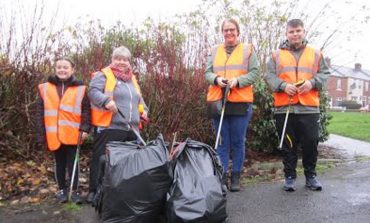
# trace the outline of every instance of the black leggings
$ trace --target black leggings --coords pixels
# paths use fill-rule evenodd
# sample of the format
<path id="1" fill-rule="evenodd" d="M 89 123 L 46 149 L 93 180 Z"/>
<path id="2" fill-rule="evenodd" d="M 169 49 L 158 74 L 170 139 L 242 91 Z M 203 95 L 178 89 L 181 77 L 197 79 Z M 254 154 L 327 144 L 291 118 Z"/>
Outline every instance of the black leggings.
<path id="1" fill-rule="evenodd" d="M 76 150 L 77 146 L 71 145 L 62 145 L 59 149 L 54 152 L 55 160 L 55 176 L 58 186 L 60 190 L 65 189 L 71 185 L 66 186 L 66 168 L 68 168 L 68 171 L 69 179 L 72 179 L 72 174 L 75 156 L 76 154 Z M 77 190 L 78 186 L 79 165 L 77 165 L 75 175 L 73 190 Z"/>

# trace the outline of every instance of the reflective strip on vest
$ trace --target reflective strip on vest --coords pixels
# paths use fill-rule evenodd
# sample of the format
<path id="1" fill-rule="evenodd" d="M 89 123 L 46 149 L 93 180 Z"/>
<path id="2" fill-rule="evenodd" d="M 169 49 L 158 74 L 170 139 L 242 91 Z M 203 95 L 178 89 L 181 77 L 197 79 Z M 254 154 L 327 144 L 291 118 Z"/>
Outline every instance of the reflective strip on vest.
<path id="1" fill-rule="evenodd" d="M 55 126 L 48 126 L 50 127 L 45 127 L 46 132 L 57 132 L 57 127 Z"/>
<path id="2" fill-rule="evenodd" d="M 312 79 L 316 75 L 319 68 L 319 63 L 321 55 L 321 52 L 310 47 L 305 47 L 299 59 L 298 64 L 294 56 L 291 52 L 287 50 L 283 50 L 279 49 L 274 54 L 276 65 L 276 75 L 287 83 L 293 84 L 301 80 L 308 80 Z M 297 94 L 292 97 L 291 104 L 295 104 L 299 103 L 306 106 L 319 106 L 319 97 L 317 89 L 312 89 L 308 92 L 303 94 Z M 284 92 L 274 92 L 274 103 L 275 107 L 285 106 L 289 104 L 289 95 Z"/>
<path id="3" fill-rule="evenodd" d="M 296 68 L 298 67 L 285 67 L 281 69 L 278 70 L 280 71 L 276 74 L 280 75 L 281 73 L 290 72 L 295 72 L 297 70 L 299 72 L 301 72 L 313 74 L 315 73 L 314 70 L 314 68 L 300 67 Z"/>
<path id="4" fill-rule="evenodd" d="M 45 110 L 44 112 L 44 116 L 57 116 L 58 112 L 57 110 Z"/>
<path id="5" fill-rule="evenodd" d="M 59 126 L 70 126 L 75 128 L 79 128 L 80 127 L 80 123 L 66 120 L 59 120 L 58 123 Z"/>
<path id="6" fill-rule="evenodd" d="M 86 91 L 86 86 L 69 86 L 60 100 L 56 85 L 49 83 L 45 83 L 40 85 L 39 86 L 39 91 L 44 103 L 44 120 L 45 124 L 46 138 L 49 150 L 53 151 L 59 149 L 61 144 L 70 145 L 77 145 L 81 120 L 81 111 L 82 101 Z"/>
<path id="7" fill-rule="evenodd" d="M 249 49 L 250 46 L 248 45 L 247 47 L 243 47 L 243 63 L 239 65 L 235 65 L 217 66 L 213 66 L 213 71 L 214 73 L 223 71 L 228 70 L 243 70 L 248 71 L 249 62 L 249 58 L 250 54 Z M 217 51 L 217 47 L 214 47 L 213 51 L 212 49 L 212 62 L 215 59 Z"/>
<path id="8" fill-rule="evenodd" d="M 231 55 L 227 55 L 224 44 L 212 48 L 212 54 L 211 56 L 213 65 L 212 68 L 213 73 L 228 80 L 247 74 L 248 72 L 249 59 L 252 51 L 252 47 L 251 44 L 245 45 L 241 43 L 237 46 L 236 46 Z M 246 87 L 238 88 L 233 88 L 228 96 L 228 101 L 233 102 L 253 102 L 253 89 L 251 85 Z M 222 92 L 221 88 L 217 85 L 210 85 L 208 89 L 207 98 L 208 102 L 220 100 L 222 97 Z"/>

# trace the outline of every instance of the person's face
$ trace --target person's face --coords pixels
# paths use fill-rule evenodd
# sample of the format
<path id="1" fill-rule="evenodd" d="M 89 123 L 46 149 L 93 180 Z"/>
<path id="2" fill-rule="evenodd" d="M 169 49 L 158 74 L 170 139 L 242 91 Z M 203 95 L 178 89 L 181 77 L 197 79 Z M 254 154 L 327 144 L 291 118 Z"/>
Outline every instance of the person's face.
<path id="1" fill-rule="evenodd" d="M 72 75 L 74 73 L 74 69 L 69 61 L 65 60 L 58 60 L 55 67 L 56 75 L 59 79 L 64 81 L 69 79 Z"/>
<path id="2" fill-rule="evenodd" d="M 301 46 L 303 41 L 305 37 L 305 31 L 303 27 L 302 26 L 292 27 L 288 26 L 287 28 L 286 35 L 288 41 L 291 46 L 293 46 L 297 47 Z"/>
<path id="3" fill-rule="evenodd" d="M 239 33 L 238 33 L 236 25 L 230 22 L 225 22 L 222 28 L 223 36 L 224 36 L 224 40 L 226 45 L 235 45 L 237 43 L 238 39 L 238 37 Z"/>
<path id="4" fill-rule="evenodd" d="M 121 56 L 116 56 L 112 58 L 112 65 L 122 71 L 125 72 L 130 69 L 130 62 L 128 58 Z"/>

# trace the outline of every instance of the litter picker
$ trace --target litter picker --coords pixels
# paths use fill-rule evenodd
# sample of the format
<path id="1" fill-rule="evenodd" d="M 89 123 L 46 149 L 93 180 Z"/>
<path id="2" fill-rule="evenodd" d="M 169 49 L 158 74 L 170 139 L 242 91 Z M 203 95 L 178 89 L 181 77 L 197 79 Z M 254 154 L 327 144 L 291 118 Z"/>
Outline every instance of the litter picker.
<path id="1" fill-rule="evenodd" d="M 133 127 L 129 122 L 128 120 L 128 124 L 129 130 L 132 130 L 136 136 L 145 147 L 146 145 L 146 144 L 142 137 L 141 137 L 139 132 L 134 128 Z M 119 114 L 125 119 L 126 119 L 122 112 L 121 113 L 120 109 L 117 108 Z"/>
<path id="2" fill-rule="evenodd" d="M 281 136 L 279 145 L 278 149 L 280 150 L 282 149 L 282 145 L 285 137 L 286 127 L 287 123 L 290 110 L 291 106 L 292 97 L 290 95 L 289 100 L 289 104 L 286 112 L 283 128 Z"/>
<path id="3" fill-rule="evenodd" d="M 286 128 L 289 115 L 291 107 L 291 103 L 293 99 L 292 96 L 289 96 L 289 102 L 285 117 L 283 128 L 278 149 L 281 150 L 282 148 L 283 143 L 285 136 Z M 299 87 L 304 84 L 305 80 L 301 80 L 295 83 L 293 84 L 297 87 Z"/>
<path id="4" fill-rule="evenodd" d="M 72 173 L 70 188 L 69 195 L 69 199 L 71 202 L 71 198 L 73 189 L 75 175 L 77 170 L 76 170 L 78 165 L 79 159 L 79 153 L 81 145 L 82 140 L 82 136 L 83 132 L 81 130 L 79 133 L 77 145 L 75 157 L 74 162 Z"/>
<path id="5" fill-rule="evenodd" d="M 227 84 L 224 94 L 223 102 L 221 112 L 220 120 L 217 133 L 216 138 L 215 146 L 214 148 L 216 151 L 219 143 L 221 131 L 221 129 L 223 121 L 225 109 L 227 100 L 228 94 L 230 90 L 230 86 L 231 85 Z"/>

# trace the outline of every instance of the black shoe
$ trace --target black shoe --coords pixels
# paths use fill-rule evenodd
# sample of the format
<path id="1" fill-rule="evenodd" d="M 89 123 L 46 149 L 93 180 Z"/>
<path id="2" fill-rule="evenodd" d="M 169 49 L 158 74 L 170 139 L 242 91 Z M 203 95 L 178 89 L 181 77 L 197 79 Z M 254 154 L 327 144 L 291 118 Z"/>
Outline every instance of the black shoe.
<path id="1" fill-rule="evenodd" d="M 63 190 L 58 191 L 56 195 L 56 197 L 59 203 L 66 203 L 68 200 L 67 191 L 65 189 L 61 189 Z"/>
<path id="2" fill-rule="evenodd" d="M 230 191 L 233 192 L 241 191 L 240 190 L 240 172 L 232 172 L 231 181 Z"/>
<path id="3" fill-rule="evenodd" d="M 74 203 L 78 204 L 82 204 L 82 200 L 80 196 L 80 193 L 75 191 L 76 192 L 72 192 L 71 199 Z"/>
<path id="4" fill-rule="evenodd" d="M 316 191 L 320 191 L 322 190 L 322 186 L 320 182 L 317 180 L 315 176 L 311 176 L 313 177 L 306 177 L 306 187 L 307 187 L 312 190 Z"/>
<path id="5" fill-rule="evenodd" d="M 285 178 L 285 182 L 283 188 L 286 191 L 292 192 L 296 190 L 295 183 L 296 179 L 290 176 Z"/>
<path id="6" fill-rule="evenodd" d="M 91 202 L 92 204 L 95 198 L 95 192 L 89 192 L 88 196 L 87 197 L 86 202 L 91 204 Z"/>

